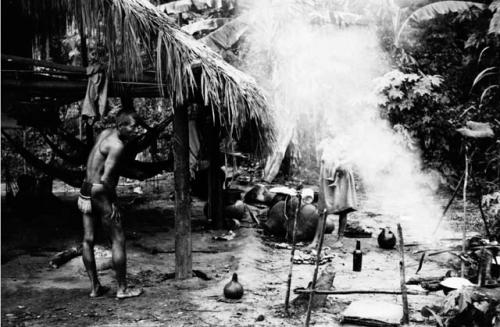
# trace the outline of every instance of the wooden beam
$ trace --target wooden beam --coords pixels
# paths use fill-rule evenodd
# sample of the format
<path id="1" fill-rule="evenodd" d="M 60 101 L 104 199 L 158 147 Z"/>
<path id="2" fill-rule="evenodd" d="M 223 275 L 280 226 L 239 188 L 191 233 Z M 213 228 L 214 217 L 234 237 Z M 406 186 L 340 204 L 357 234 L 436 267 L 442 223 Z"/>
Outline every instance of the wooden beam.
<path id="1" fill-rule="evenodd" d="M 81 73 L 86 76 L 86 68 L 77 66 L 73 66 L 61 64 L 54 63 L 49 61 L 41 60 L 37 60 L 29 58 L 22 57 L 3 54 L 1 56 L 1 60 L 8 63 L 19 64 L 30 66 L 37 66 L 47 68 L 74 72 Z"/>
<path id="2" fill-rule="evenodd" d="M 175 275 L 176 279 L 185 279 L 192 277 L 192 249 L 191 228 L 190 205 L 189 182 L 190 177 L 189 166 L 189 139 L 188 112 L 187 105 L 175 107 L 174 118 L 174 173 L 175 195 L 175 201 L 176 205 L 175 214 Z"/>
<path id="3" fill-rule="evenodd" d="M 301 289 L 294 289 L 294 294 L 310 294 L 312 293 L 324 295 L 338 295 L 361 294 L 384 294 L 401 295 L 402 293 L 401 291 L 391 290 L 323 290 Z M 407 291 L 407 295 L 427 295 L 428 292 Z"/>
<path id="4" fill-rule="evenodd" d="M 2 78 L 2 91 L 4 94 L 11 93 L 13 98 L 20 98 L 25 99 L 28 97 L 33 96 L 74 98 L 79 101 L 84 98 L 87 85 L 87 80 L 75 81 L 60 80 L 40 81 L 32 80 L 6 79 Z M 128 94 L 132 97 L 160 97 L 160 90 L 156 83 L 122 82 L 113 81 L 109 83 L 109 88 L 108 97 L 119 96 L 123 94 L 124 86 L 128 86 Z"/>

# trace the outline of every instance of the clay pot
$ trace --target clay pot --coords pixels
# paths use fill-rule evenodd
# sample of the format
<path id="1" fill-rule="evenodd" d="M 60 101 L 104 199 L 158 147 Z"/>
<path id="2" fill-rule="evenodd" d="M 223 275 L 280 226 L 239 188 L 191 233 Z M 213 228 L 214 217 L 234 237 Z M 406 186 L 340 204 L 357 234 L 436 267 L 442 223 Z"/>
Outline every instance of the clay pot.
<path id="1" fill-rule="evenodd" d="M 240 200 L 234 203 L 234 204 L 226 206 L 224 209 L 224 217 L 227 219 L 235 219 L 242 220 L 245 216 L 245 204 Z"/>
<path id="2" fill-rule="evenodd" d="M 225 189 L 223 195 L 223 201 L 224 205 L 231 205 L 242 199 L 242 195 L 243 191 L 238 189 Z"/>
<path id="3" fill-rule="evenodd" d="M 379 235 L 377 239 L 379 247 L 383 249 L 393 249 L 395 246 L 396 242 L 396 238 L 394 234 L 392 232 L 389 227 L 385 227 L 387 228 L 383 228 Z"/>

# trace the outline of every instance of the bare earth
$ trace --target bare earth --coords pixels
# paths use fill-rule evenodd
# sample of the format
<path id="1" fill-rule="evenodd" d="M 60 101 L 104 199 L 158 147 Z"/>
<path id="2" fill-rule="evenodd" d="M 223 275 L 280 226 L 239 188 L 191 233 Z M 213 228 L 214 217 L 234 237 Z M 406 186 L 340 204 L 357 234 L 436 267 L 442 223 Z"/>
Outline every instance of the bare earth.
<path id="1" fill-rule="evenodd" d="M 128 275 L 131 284 L 144 288 L 144 294 L 136 299 L 115 300 L 116 285 L 109 265 L 110 251 L 106 241 L 97 246 L 97 263 L 102 284 L 111 287 L 111 291 L 101 298 L 89 299 L 89 283 L 79 256 L 57 269 L 49 268 L 48 261 L 53 254 L 79 242 L 81 238 L 80 218 L 72 207 L 56 218 L 47 213 L 28 222 L 16 222 L 15 217 L 2 221 L 2 295 L 1 322 L 3 326 L 302 326 L 306 315 L 303 311 L 293 310 L 289 318 L 283 311 L 291 250 L 275 248 L 274 243 L 256 228 L 244 226 L 236 231 L 236 238 L 229 241 L 217 241 L 212 238 L 225 232 L 206 230 L 201 201 L 193 201 L 193 268 L 206 274 L 211 280 L 196 278 L 177 282 L 167 276 L 174 271 L 174 243 L 173 216 L 174 202 L 162 193 L 145 202 L 146 196 L 122 198 L 128 213 L 126 217 L 128 264 Z M 361 289 L 399 290 L 399 252 L 379 249 L 376 240 L 379 227 L 395 226 L 394 217 L 373 214 L 366 207 L 349 217 L 351 222 L 358 221 L 373 232 L 372 238 L 361 239 L 363 252 L 363 270 L 357 273 L 352 271 L 352 253 L 356 239 L 345 239 L 343 250 L 336 250 L 333 263 L 337 272 L 334 285 L 338 290 Z M 352 300 L 371 299 L 401 304 L 401 297 L 396 295 L 352 295 L 329 296 L 327 306 L 314 312 L 311 320 L 317 326 L 339 326 L 342 312 Z M 433 326 L 418 313 L 422 306 L 441 302 L 444 297 L 441 291 L 427 295 L 409 295 L 412 324 L 419 326 Z M 237 272 L 245 290 L 244 299 L 234 302 L 223 300 L 222 288 L 230 279 L 233 272 Z M 425 263 L 420 276 L 442 276 L 448 268 L 448 255 L 440 255 Z M 294 266 L 292 287 L 306 287 L 312 277 L 314 265 L 302 264 Z M 419 257 L 412 253 L 420 247 L 406 247 L 407 278 L 413 276 L 417 268 Z M 63 194 L 70 205 L 74 205 L 75 194 Z M 325 246 L 334 244 L 333 235 L 326 235 Z"/>

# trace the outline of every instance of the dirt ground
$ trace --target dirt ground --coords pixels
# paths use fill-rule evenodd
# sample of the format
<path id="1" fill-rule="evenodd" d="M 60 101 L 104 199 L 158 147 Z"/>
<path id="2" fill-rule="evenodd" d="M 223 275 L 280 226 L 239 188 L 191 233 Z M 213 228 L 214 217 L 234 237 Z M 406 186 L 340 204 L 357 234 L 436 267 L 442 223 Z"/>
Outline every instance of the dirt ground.
<path id="1" fill-rule="evenodd" d="M 111 291 L 99 299 L 89 299 L 89 282 L 80 256 L 56 269 L 49 267 L 48 262 L 55 253 L 79 242 L 81 238 L 80 218 L 75 209 L 76 194 L 72 192 L 56 193 L 62 201 L 56 212 L 42 213 L 34 217 L 21 219 L 8 213 L 2 204 L 2 213 L 1 322 L 3 326 L 302 326 L 306 315 L 302 310 L 293 309 L 290 317 L 283 311 L 291 250 L 278 248 L 275 242 L 251 224 L 243 224 L 232 241 L 220 241 L 213 238 L 225 232 L 209 230 L 202 212 L 203 203 L 195 200 L 192 207 L 193 227 L 193 269 L 203 272 L 207 278 L 196 277 L 179 282 L 169 278 L 174 269 L 174 202 L 170 199 L 168 185 L 163 189 L 157 185 L 152 195 L 131 195 L 131 186 L 122 190 L 127 195 L 120 197 L 126 213 L 128 272 L 130 283 L 144 289 L 144 294 L 136 299 L 117 300 L 113 297 L 116 290 L 112 269 L 109 269 L 110 252 L 107 242 L 100 242 L 96 252 L 99 276 L 103 285 L 111 286 Z M 362 201 L 361 210 L 350 215 L 350 223 L 357 221 L 373 233 L 372 237 L 360 239 L 364 253 L 362 272 L 352 272 L 352 253 L 357 239 L 347 238 L 342 250 L 332 250 L 334 255 L 332 263 L 337 271 L 334 285 L 338 290 L 361 289 L 398 290 L 400 285 L 399 256 L 397 250 L 382 250 L 377 245 L 378 228 L 396 224 L 394 217 L 382 215 L 372 211 L 368 203 Z M 342 313 L 351 301 L 365 299 L 401 304 L 401 297 L 397 295 L 351 295 L 328 296 L 327 306 L 312 313 L 312 323 L 316 326 L 340 326 Z M 409 295 L 411 323 L 417 326 L 433 326 L 419 314 L 420 307 L 443 301 L 444 295 L 440 291 L 426 295 Z M 233 303 L 223 299 L 222 288 L 229 281 L 234 271 L 246 290 L 242 300 Z M 442 276 L 449 268 L 447 255 L 438 255 L 425 263 L 419 276 Z M 313 274 L 314 266 L 307 264 L 294 265 L 292 287 L 306 287 Z M 406 246 L 407 278 L 415 275 L 419 257 L 414 252 L 422 246 Z M 325 247 L 333 245 L 334 237 L 326 235 Z M 460 211 L 458 204 L 450 216 Z"/>

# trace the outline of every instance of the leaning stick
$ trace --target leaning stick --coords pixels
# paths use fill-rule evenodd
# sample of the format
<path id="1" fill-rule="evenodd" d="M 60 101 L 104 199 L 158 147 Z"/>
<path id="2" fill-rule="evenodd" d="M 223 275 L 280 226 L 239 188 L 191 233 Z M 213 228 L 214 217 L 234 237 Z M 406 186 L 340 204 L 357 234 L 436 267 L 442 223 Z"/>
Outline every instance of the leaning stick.
<path id="1" fill-rule="evenodd" d="M 432 235 L 435 236 L 447 212 L 454 200 L 457 195 L 463 180 L 464 180 L 465 174 L 463 174 L 456 187 L 453 194 L 445 208 L 438 222 Z"/>
<path id="2" fill-rule="evenodd" d="M 467 193 L 466 195 L 467 189 L 467 184 L 469 164 L 467 153 L 468 148 L 466 144 L 465 149 L 465 166 L 463 192 L 463 215 L 462 238 L 462 253 L 464 254 L 466 250 L 466 246 L 467 222 L 466 210 L 467 208 Z M 461 277 L 464 278 L 465 272 L 465 263 L 463 260 L 461 263 Z"/>
<path id="3" fill-rule="evenodd" d="M 322 223 L 319 242 L 316 251 L 316 264 L 313 276 L 311 287 L 311 291 L 309 294 L 309 300 L 307 310 L 305 325 L 306 327 L 310 327 L 309 326 L 311 315 L 313 298 L 316 291 L 315 289 L 316 285 L 321 255 L 322 248 L 324 239 L 324 235 L 326 227 L 326 223 L 327 211 L 328 210 L 324 209 L 321 219 L 321 223 Z"/>
<path id="4" fill-rule="evenodd" d="M 296 243 L 296 234 L 297 222 L 298 214 L 300 209 L 302 198 L 300 194 L 298 196 L 298 204 L 295 211 L 294 216 L 293 228 L 292 235 L 292 245 L 290 261 L 290 265 L 287 283 L 287 289 L 285 301 L 285 311 L 288 316 L 289 314 L 289 304 L 290 292 L 292 277 L 293 266 L 294 262 L 294 258 Z M 286 203 L 285 205 L 285 211 L 286 209 Z"/>
<path id="5" fill-rule="evenodd" d="M 402 297 L 403 307 L 403 313 L 402 324 L 405 325 L 409 324 L 409 308 L 408 304 L 407 291 L 405 273 L 404 250 L 404 243 L 402 229 L 401 225 L 398 222 L 397 227 L 399 242 L 399 249 L 401 258 L 400 261 L 400 281 Z"/>

